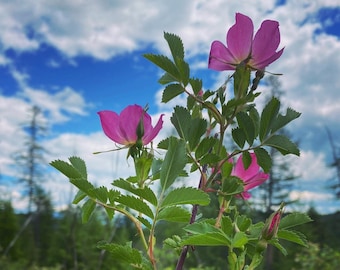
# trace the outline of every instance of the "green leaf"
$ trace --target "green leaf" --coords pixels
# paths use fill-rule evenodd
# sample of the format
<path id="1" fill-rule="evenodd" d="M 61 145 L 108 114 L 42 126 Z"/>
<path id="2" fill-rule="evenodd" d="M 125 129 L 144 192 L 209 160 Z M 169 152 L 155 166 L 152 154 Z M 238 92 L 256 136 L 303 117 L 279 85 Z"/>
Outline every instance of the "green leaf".
<path id="1" fill-rule="evenodd" d="M 176 106 L 174 109 L 174 113 L 172 114 L 171 121 L 176 129 L 180 137 L 184 139 L 185 141 L 189 142 L 190 149 L 193 150 L 197 146 L 202 135 L 206 132 L 207 124 L 206 120 L 199 118 L 192 118 L 188 110 L 184 107 Z"/>
<path id="2" fill-rule="evenodd" d="M 173 190 L 166 196 L 161 204 L 161 208 L 162 208 L 173 205 L 193 204 L 204 205 L 208 205 L 210 201 L 210 199 L 209 195 L 201 190 L 189 187 L 181 187 L 183 188 L 178 188 Z"/>
<path id="3" fill-rule="evenodd" d="M 287 229 L 293 227 L 313 221 L 307 214 L 303 213 L 295 212 L 297 213 L 292 213 L 287 215 L 282 218 L 280 222 L 279 229 Z"/>
<path id="4" fill-rule="evenodd" d="M 238 127 L 232 130 L 232 135 L 233 139 L 237 145 L 241 148 L 243 148 L 246 140 L 246 136 L 245 131 Z"/>
<path id="5" fill-rule="evenodd" d="M 179 84 L 175 83 L 177 84 L 171 84 L 167 85 L 163 92 L 162 97 L 162 102 L 165 103 L 169 101 L 179 95 L 183 93 L 184 91 L 183 87 Z"/>
<path id="6" fill-rule="evenodd" d="M 194 235 L 188 237 L 181 242 L 181 245 L 185 245 L 204 246 L 229 246 L 231 242 L 229 238 L 221 232 L 209 232 L 209 233 Z"/>
<path id="7" fill-rule="evenodd" d="M 252 220 L 246 216 L 242 215 L 238 216 L 237 215 L 236 223 L 239 230 L 243 232 L 246 232 L 251 225 L 252 224 Z"/>
<path id="8" fill-rule="evenodd" d="M 199 159 L 210 152 L 213 147 L 218 141 L 218 139 L 213 137 L 207 137 L 203 139 L 202 140 L 199 144 L 195 152 L 195 155 L 196 159 Z"/>
<path id="9" fill-rule="evenodd" d="M 142 263 L 142 257 L 140 253 L 137 249 L 135 249 L 128 245 L 125 245 L 125 246 L 113 243 L 107 243 L 103 241 L 97 244 L 97 248 L 102 249 L 108 251 L 111 255 L 117 262 L 121 262 L 132 265 L 136 265 L 140 266 Z"/>
<path id="10" fill-rule="evenodd" d="M 160 177 L 160 182 L 163 190 L 165 190 L 172 185 L 175 180 L 180 174 L 183 170 L 186 164 L 187 160 L 185 148 L 185 141 L 177 139 L 173 137 L 169 137 L 169 143 L 168 150 L 166 154 L 161 168 Z"/>
<path id="11" fill-rule="evenodd" d="M 248 169 L 252 161 L 252 159 L 250 153 L 248 151 L 244 151 L 242 154 L 242 162 L 245 169 Z"/>
<path id="12" fill-rule="evenodd" d="M 246 137 L 246 139 L 250 147 L 252 145 L 255 138 L 255 127 L 253 122 L 250 116 L 246 113 L 241 111 L 236 116 L 236 120 L 237 118 L 238 125 L 243 131 Z"/>
<path id="13" fill-rule="evenodd" d="M 71 178 L 82 178 L 82 174 L 75 168 L 70 164 L 64 161 L 60 160 L 57 160 L 53 161 L 49 164 L 58 170 L 66 176 L 66 177 Z"/>
<path id="14" fill-rule="evenodd" d="M 202 221 L 193 223 L 186 226 L 183 229 L 187 232 L 191 234 L 203 234 L 207 233 L 214 232 L 220 233 L 222 231 L 213 225 L 216 223 L 215 219 L 207 219 Z"/>
<path id="15" fill-rule="evenodd" d="M 157 220 L 164 220 L 174 222 L 185 222 L 185 223 L 189 222 L 191 215 L 191 213 L 187 210 L 178 206 L 168 206 L 170 207 L 162 208 L 157 217 Z"/>
<path id="16" fill-rule="evenodd" d="M 271 128 L 277 117 L 277 115 L 279 111 L 280 106 L 280 102 L 277 98 L 273 97 L 267 104 L 263 110 L 261 115 L 260 126 L 259 135 L 261 143 L 269 133 Z"/>
<path id="17" fill-rule="evenodd" d="M 279 114 L 276 120 L 273 124 L 272 126 L 271 133 L 273 133 L 280 129 L 286 125 L 290 122 L 297 118 L 302 114 L 290 108 L 288 108 L 286 112 L 286 115 Z"/>
<path id="18" fill-rule="evenodd" d="M 108 198 L 111 204 L 114 205 L 114 204 L 116 200 L 121 194 L 119 191 L 115 190 L 109 190 L 108 193 Z"/>
<path id="19" fill-rule="evenodd" d="M 72 202 L 73 204 L 77 204 L 84 199 L 87 195 L 86 193 L 80 190 L 78 190 L 77 194 L 75 196 L 74 200 Z"/>
<path id="20" fill-rule="evenodd" d="M 84 204 L 82 207 L 82 221 L 83 223 L 87 223 L 91 215 L 95 208 L 96 204 L 92 199 L 88 199 Z"/>
<path id="21" fill-rule="evenodd" d="M 181 80 L 181 81 L 185 87 L 188 85 L 189 81 L 190 73 L 190 69 L 188 63 L 187 63 L 182 59 L 177 58 L 175 61 L 177 67 L 180 74 Z"/>
<path id="22" fill-rule="evenodd" d="M 69 160 L 70 162 L 77 171 L 81 174 L 84 179 L 87 179 L 87 170 L 86 165 L 83 159 L 82 159 L 78 157 L 72 156 L 74 157 L 70 157 Z"/>
<path id="23" fill-rule="evenodd" d="M 71 183 L 77 187 L 79 189 L 88 195 L 88 196 L 92 197 L 94 196 L 93 189 L 94 191 L 94 186 L 89 182 L 88 181 L 83 179 L 84 178 L 79 178 L 81 179 L 69 179 Z"/>
<path id="24" fill-rule="evenodd" d="M 100 201 L 106 204 L 108 197 L 108 192 L 106 187 L 103 186 L 98 188 L 93 189 L 93 193 L 94 193 L 96 198 Z"/>
<path id="25" fill-rule="evenodd" d="M 275 238 L 269 241 L 269 243 L 273 245 L 278 249 L 279 249 L 284 256 L 287 256 L 288 254 L 287 250 L 280 244 L 277 238 Z"/>
<path id="26" fill-rule="evenodd" d="M 180 37 L 174 34 L 170 33 L 164 32 L 164 37 L 168 44 L 172 55 L 174 60 L 178 59 L 176 58 L 183 59 L 184 59 L 184 48 L 183 43 Z"/>
<path id="27" fill-rule="evenodd" d="M 176 81 L 178 81 L 180 77 L 176 65 L 167 57 L 162 55 L 148 54 L 144 54 L 144 57 L 159 67 L 165 71 L 170 75 L 175 78 L 176 78 Z"/>
<path id="28" fill-rule="evenodd" d="M 284 239 L 288 241 L 296 243 L 303 246 L 308 247 L 308 245 L 307 240 L 305 235 L 299 232 L 290 230 L 279 230 L 277 235 L 279 239 Z"/>
<path id="29" fill-rule="evenodd" d="M 145 202 L 140 199 L 133 196 L 127 195 L 122 195 L 116 199 L 116 203 L 117 202 L 129 208 L 136 210 L 136 211 L 144 214 L 149 217 L 153 219 L 154 217 L 154 215 L 151 209 Z"/>
<path id="30" fill-rule="evenodd" d="M 251 107 L 249 110 L 249 115 L 252 120 L 253 124 L 254 124 L 255 132 L 255 138 L 257 137 L 259 133 L 260 123 L 260 117 L 258 112 L 255 107 Z"/>
<path id="31" fill-rule="evenodd" d="M 232 247 L 239 248 L 245 247 L 244 246 L 246 243 L 247 245 L 248 239 L 245 233 L 243 232 L 236 232 L 236 233 L 233 238 L 231 242 Z"/>
<path id="32" fill-rule="evenodd" d="M 276 149 L 282 154 L 284 155 L 289 154 L 293 154 L 299 156 L 300 154 L 300 152 L 296 145 L 287 138 L 286 136 L 282 135 L 274 135 L 270 137 L 265 141 L 265 145 L 271 146 L 272 147 Z"/>
<path id="33" fill-rule="evenodd" d="M 221 220 L 221 229 L 224 233 L 230 237 L 232 236 L 234 228 L 233 223 L 230 217 L 228 216 L 223 216 Z"/>
<path id="34" fill-rule="evenodd" d="M 200 79 L 195 78 L 191 78 L 189 81 L 189 82 L 192 87 L 194 93 L 196 96 L 201 89 L 202 91 L 202 80 Z"/>
<path id="35" fill-rule="evenodd" d="M 174 77 L 168 73 L 166 72 L 158 81 L 159 83 L 163 85 L 174 82 L 175 82 L 179 81 Z"/>
<path id="36" fill-rule="evenodd" d="M 240 194 L 245 189 L 243 188 L 244 184 L 243 181 L 239 178 L 235 176 L 231 176 L 223 180 L 222 187 L 222 192 L 226 195 L 231 195 Z"/>
<path id="37" fill-rule="evenodd" d="M 112 184 L 113 185 L 120 188 L 139 196 L 152 204 L 156 206 L 158 202 L 156 195 L 154 193 L 150 188 L 146 186 L 143 188 L 137 188 L 127 181 L 123 179 L 117 179 L 119 180 L 115 180 Z"/>
<path id="38" fill-rule="evenodd" d="M 138 216 L 137 219 L 150 230 L 151 230 L 152 226 L 148 219 L 146 219 L 140 216 Z"/>
<path id="39" fill-rule="evenodd" d="M 256 156 L 258 165 L 263 169 L 265 173 L 268 173 L 270 170 L 272 166 L 272 159 L 268 152 L 263 148 L 259 147 L 261 148 L 256 148 L 255 147 L 254 152 Z"/>

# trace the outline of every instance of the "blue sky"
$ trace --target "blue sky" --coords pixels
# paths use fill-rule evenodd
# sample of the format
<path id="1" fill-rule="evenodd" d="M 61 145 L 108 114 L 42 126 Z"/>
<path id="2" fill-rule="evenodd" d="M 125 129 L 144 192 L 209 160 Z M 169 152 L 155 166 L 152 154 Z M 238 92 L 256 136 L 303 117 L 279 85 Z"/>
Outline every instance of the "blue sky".
<path id="1" fill-rule="evenodd" d="M 216 39 L 224 42 L 226 30 L 234 23 L 235 12 L 240 12 L 253 18 L 255 31 L 265 18 L 280 21 L 281 46 L 286 48 L 280 60 L 269 67 L 269 71 L 284 74 L 280 79 L 284 93 L 283 104 L 302 112 L 302 116 L 289 127 L 295 139 L 300 140 L 301 158 L 288 157 L 293 171 L 300 176 L 290 197 L 309 205 L 313 204 L 319 212 L 330 213 L 340 209 L 340 201 L 335 201 L 332 192 L 325 188 L 331 179 L 335 179 L 335 171 L 328 168 L 332 156 L 324 127 L 328 126 L 336 142 L 340 143 L 340 125 L 338 116 L 340 112 L 340 53 L 340 1 L 329 0 L 303 1 L 289 1 L 259 0 L 255 6 L 248 1 L 199 0 L 195 1 L 117 1 L 60 1 L 32 0 L 24 1 L 0 1 L 1 30 L 0 37 L 0 147 L 2 151 L 0 158 L 0 190 L 4 197 L 10 198 L 18 209 L 24 209 L 26 202 L 20 199 L 21 188 L 5 181 L 17 177 L 17 171 L 13 165 L 12 155 L 22 149 L 24 134 L 19 126 L 29 118 L 28 109 L 35 104 L 41 107 L 44 113 L 40 120 L 50 128 L 42 144 L 49 150 L 47 161 L 76 154 L 84 158 L 88 164 L 90 174 L 97 184 L 108 185 L 114 177 L 130 175 L 131 167 L 123 153 L 117 153 L 93 156 L 91 152 L 110 149 L 114 146 L 102 133 L 96 112 L 105 109 L 120 111 L 126 106 L 132 104 L 149 105 L 149 112 L 156 118 L 162 113 L 169 114 L 171 107 L 160 103 L 161 87 L 157 82 L 161 72 L 141 56 L 145 53 L 168 53 L 162 31 L 176 33 L 183 39 L 187 57 L 194 75 L 203 79 L 205 89 L 214 89 L 223 82 L 228 72 L 220 73 L 207 69 L 207 60 L 211 42 Z M 49 171 L 49 179 L 44 182 L 44 187 L 51 193 L 56 208 L 61 208 L 69 202 L 73 191 L 65 179 L 53 171 Z M 165 136 L 172 130 L 167 120 L 161 136 Z M 261 88 L 266 91 L 266 85 Z"/>

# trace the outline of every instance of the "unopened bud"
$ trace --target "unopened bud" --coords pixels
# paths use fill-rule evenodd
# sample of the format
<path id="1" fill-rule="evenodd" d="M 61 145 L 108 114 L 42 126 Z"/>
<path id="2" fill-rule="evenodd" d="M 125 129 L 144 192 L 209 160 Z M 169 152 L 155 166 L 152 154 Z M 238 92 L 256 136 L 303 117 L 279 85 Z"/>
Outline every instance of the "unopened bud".
<path id="1" fill-rule="evenodd" d="M 280 221 L 283 211 L 284 204 L 282 203 L 277 211 L 271 214 L 269 218 L 268 218 L 262 231 L 262 238 L 266 240 L 269 240 L 277 236 L 278 229 L 279 227 Z"/>

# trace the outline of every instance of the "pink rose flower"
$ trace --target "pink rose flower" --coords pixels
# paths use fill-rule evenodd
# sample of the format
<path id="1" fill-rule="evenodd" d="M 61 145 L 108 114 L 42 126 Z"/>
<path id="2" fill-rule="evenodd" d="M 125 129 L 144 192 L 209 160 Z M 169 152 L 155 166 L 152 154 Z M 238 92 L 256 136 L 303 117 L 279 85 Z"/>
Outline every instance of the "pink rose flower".
<path id="1" fill-rule="evenodd" d="M 244 167 L 242 159 L 242 156 L 239 157 L 234 167 L 233 168 L 231 175 L 240 178 L 244 183 L 244 190 L 241 195 L 241 197 L 245 199 L 249 199 L 252 195 L 247 191 L 255 187 L 260 185 L 264 182 L 269 178 L 269 174 L 264 173 L 260 171 L 260 166 L 258 165 L 256 155 L 253 153 L 250 154 L 252 160 L 250 165 L 246 170 Z"/>
<path id="2" fill-rule="evenodd" d="M 123 145 L 130 146 L 135 145 L 138 139 L 138 128 L 140 128 L 140 123 L 142 124 L 142 135 L 141 140 L 143 145 L 147 145 L 149 143 L 154 139 L 161 129 L 163 124 L 163 119 L 162 121 L 163 113 L 160 117 L 155 127 L 153 127 L 151 123 L 151 119 L 150 115 L 146 113 L 142 107 L 138 105 L 131 105 L 122 110 L 120 115 L 112 111 L 106 110 L 98 112 L 103 130 L 106 136 L 115 142 Z"/>
<path id="3" fill-rule="evenodd" d="M 208 68 L 219 71 L 228 70 L 235 70 L 237 65 L 243 62 L 246 65 L 253 70 L 263 70 L 270 64 L 276 60 L 282 55 L 284 48 L 277 52 L 276 51 L 279 45 L 280 41 L 279 23 L 277 21 L 267 20 L 263 21 L 260 28 L 255 35 L 255 37 L 253 37 L 254 28 L 252 20 L 248 17 L 240 13 L 236 13 L 236 23 L 231 27 L 227 33 L 226 40 L 227 47 L 219 41 L 214 41 L 211 46 Z"/>

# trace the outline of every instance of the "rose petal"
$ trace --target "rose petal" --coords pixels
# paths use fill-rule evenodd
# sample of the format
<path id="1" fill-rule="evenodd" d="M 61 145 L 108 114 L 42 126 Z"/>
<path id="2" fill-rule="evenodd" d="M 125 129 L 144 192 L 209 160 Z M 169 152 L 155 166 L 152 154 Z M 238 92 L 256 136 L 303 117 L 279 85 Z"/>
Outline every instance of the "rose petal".
<path id="1" fill-rule="evenodd" d="M 226 48 L 224 44 L 223 44 L 219 41 L 214 41 L 211 46 L 210 54 L 209 59 L 208 68 L 219 71 L 228 70 L 234 70 L 236 66 L 230 65 L 236 63 L 236 59 L 233 57 L 228 48 Z"/>
<path id="2" fill-rule="evenodd" d="M 105 135 L 115 142 L 121 144 L 125 144 L 126 140 L 126 139 L 120 129 L 119 121 L 119 117 L 115 112 L 106 110 L 98 112 L 100 119 L 103 131 L 104 131 Z"/>
<path id="3" fill-rule="evenodd" d="M 144 145 L 148 144 L 149 143 L 156 137 L 163 125 L 163 119 L 164 114 L 162 114 L 159 119 L 155 127 L 150 130 L 146 133 L 142 139 Z M 150 125 L 151 127 L 151 124 Z"/>
<path id="4" fill-rule="evenodd" d="M 247 16 L 240 13 L 236 13 L 236 22 L 229 30 L 227 34 L 227 47 L 229 48 L 230 52 L 237 61 L 238 64 L 248 58 L 251 52 L 253 33 L 254 29 L 252 20 Z"/>

